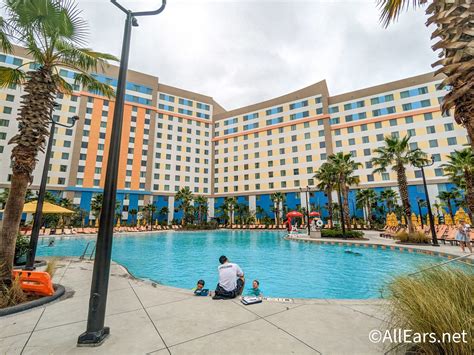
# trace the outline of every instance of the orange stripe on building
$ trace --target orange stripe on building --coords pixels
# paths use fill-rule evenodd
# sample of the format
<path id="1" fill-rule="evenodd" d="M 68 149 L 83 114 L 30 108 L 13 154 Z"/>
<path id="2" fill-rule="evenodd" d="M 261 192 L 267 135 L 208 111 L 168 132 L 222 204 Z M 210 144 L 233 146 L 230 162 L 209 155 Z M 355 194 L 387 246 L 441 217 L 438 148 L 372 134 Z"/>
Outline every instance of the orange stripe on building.
<path id="1" fill-rule="evenodd" d="M 332 130 L 350 127 L 370 123 L 380 122 L 398 118 L 420 115 L 426 113 L 438 112 L 441 109 L 434 107 L 436 108 L 430 108 L 413 111 L 407 111 L 403 113 L 400 113 L 371 118 L 367 119 L 363 119 L 343 124 L 331 125 Z"/>
<path id="2" fill-rule="evenodd" d="M 331 118 L 329 115 L 319 115 L 311 117 L 308 118 L 295 120 L 273 125 L 255 129 L 236 133 L 223 136 L 214 138 L 213 137 L 212 141 L 218 141 L 235 137 L 262 132 L 288 126 L 314 121 L 321 119 Z"/>

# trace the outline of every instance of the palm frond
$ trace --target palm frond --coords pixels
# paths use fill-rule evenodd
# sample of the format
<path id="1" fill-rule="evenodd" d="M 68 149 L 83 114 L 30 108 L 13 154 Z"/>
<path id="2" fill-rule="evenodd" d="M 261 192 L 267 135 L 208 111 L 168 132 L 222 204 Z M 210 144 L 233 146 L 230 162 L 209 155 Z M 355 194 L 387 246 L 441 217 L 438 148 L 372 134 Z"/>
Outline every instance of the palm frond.
<path id="1" fill-rule="evenodd" d="M 0 17 L 0 49 L 5 53 L 11 53 L 13 49 L 13 47 L 10 41 L 8 34 L 8 26 L 3 17 Z"/>
<path id="2" fill-rule="evenodd" d="M 11 68 L 0 66 L 0 88 L 5 88 L 11 85 L 21 85 L 26 81 L 27 75 L 25 72 L 19 69 L 15 68 Z"/>
<path id="3" fill-rule="evenodd" d="M 69 83 L 63 78 L 58 74 L 56 73 L 57 74 L 53 74 L 52 78 L 55 83 L 56 86 L 60 92 L 65 94 L 69 94 L 69 95 L 73 93 L 73 86 Z"/>
<path id="4" fill-rule="evenodd" d="M 105 53 L 97 52 L 87 48 L 79 48 L 71 44 L 64 41 L 57 41 L 56 46 L 57 52 L 55 56 L 57 60 L 61 61 L 79 69 L 86 71 L 92 71 L 97 72 L 99 65 L 102 72 L 108 65 L 107 60 L 118 61 L 118 60 L 115 56 Z"/>
<path id="5" fill-rule="evenodd" d="M 388 27 L 388 25 L 398 19 L 400 13 L 404 10 L 408 10 L 411 3 L 414 9 L 427 2 L 427 0 L 378 0 L 377 5 L 381 11 L 380 17 L 380 21 L 384 27 Z"/>
<path id="6" fill-rule="evenodd" d="M 75 75 L 75 84 L 81 84 L 85 88 L 106 96 L 110 98 L 115 96 L 115 90 L 109 85 L 102 83 L 96 79 L 92 76 L 86 73 L 79 73 Z"/>

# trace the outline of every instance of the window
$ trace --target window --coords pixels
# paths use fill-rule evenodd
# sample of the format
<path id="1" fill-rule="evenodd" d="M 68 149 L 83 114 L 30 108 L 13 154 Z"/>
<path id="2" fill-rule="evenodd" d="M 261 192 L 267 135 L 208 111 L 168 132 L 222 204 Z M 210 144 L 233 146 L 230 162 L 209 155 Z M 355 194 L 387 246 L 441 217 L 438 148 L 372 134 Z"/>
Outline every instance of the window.
<path id="1" fill-rule="evenodd" d="M 425 99 L 427 100 L 422 100 L 420 103 L 422 108 L 423 107 L 427 107 L 431 106 L 431 103 L 429 99 Z"/>
<path id="2" fill-rule="evenodd" d="M 6 101 L 13 102 L 14 100 L 14 96 L 9 94 L 7 94 L 6 97 Z"/>
<path id="3" fill-rule="evenodd" d="M 422 174 L 421 170 L 416 170 L 415 173 L 415 178 L 422 178 Z"/>
<path id="4" fill-rule="evenodd" d="M 428 126 L 427 125 L 426 130 L 428 134 L 432 134 L 436 133 L 435 126 Z"/>
<path id="5" fill-rule="evenodd" d="M 382 180 L 386 181 L 390 180 L 390 176 L 389 173 L 383 173 L 381 174 L 382 176 Z"/>
<path id="6" fill-rule="evenodd" d="M 363 124 L 362 126 L 361 124 L 361 131 L 367 131 L 368 128 L 367 124 Z"/>
<path id="7" fill-rule="evenodd" d="M 355 139 L 354 138 L 350 138 L 348 141 L 348 144 L 351 145 L 355 145 Z"/>
<path id="8" fill-rule="evenodd" d="M 435 172 L 435 176 L 440 177 L 438 176 L 442 176 L 444 175 L 443 173 L 443 169 L 439 168 L 435 168 L 434 170 Z"/>
<path id="9" fill-rule="evenodd" d="M 424 117 L 425 121 L 430 120 L 432 120 L 433 119 L 432 114 L 433 113 L 424 113 Z"/>
<path id="10" fill-rule="evenodd" d="M 390 125 L 391 126 L 397 126 L 397 119 L 392 119 L 389 121 Z"/>
<path id="11" fill-rule="evenodd" d="M 444 125 L 445 131 L 453 131 L 454 129 L 454 127 L 452 123 L 447 123 L 445 124 Z"/>
<path id="12" fill-rule="evenodd" d="M 403 98 L 407 98 L 410 97 L 410 94 L 408 90 L 400 92 L 400 96 L 403 100 Z"/>
<path id="13" fill-rule="evenodd" d="M 364 136 L 363 138 L 362 136 L 362 141 L 364 144 L 369 143 L 369 137 L 368 136 Z"/>
<path id="14" fill-rule="evenodd" d="M 376 137 L 377 141 L 383 141 L 384 139 L 384 138 L 383 134 L 377 134 Z"/>
<path id="15" fill-rule="evenodd" d="M 378 129 L 382 128 L 382 122 L 375 122 L 375 128 Z"/>
<path id="16" fill-rule="evenodd" d="M 368 176 L 367 174 L 367 181 L 369 182 L 373 182 L 374 181 L 374 177 L 373 174 L 369 174 Z"/>
<path id="17" fill-rule="evenodd" d="M 5 106 L 3 110 L 3 113 L 7 114 L 11 114 L 12 110 L 12 109 L 11 107 L 7 107 Z"/>
<path id="18" fill-rule="evenodd" d="M 364 148 L 364 156 L 369 156 L 371 155 L 371 151 L 370 148 L 366 148 L 365 150 Z"/>
<path id="19" fill-rule="evenodd" d="M 415 129 L 408 129 L 407 131 L 407 135 L 411 137 L 416 135 L 416 133 Z"/>
<path id="20" fill-rule="evenodd" d="M 410 103 L 405 103 L 407 104 L 403 104 L 402 107 L 404 111 L 412 110 L 412 104 Z"/>
<path id="21" fill-rule="evenodd" d="M 456 137 L 450 137 L 447 139 L 448 145 L 455 145 L 457 144 L 457 140 Z"/>
<path id="22" fill-rule="evenodd" d="M 436 140 L 430 140 L 429 143 L 430 148 L 434 148 L 438 147 L 438 141 Z"/>
<path id="23" fill-rule="evenodd" d="M 413 118 L 412 116 L 409 116 L 405 117 L 405 123 L 408 124 L 412 124 L 413 122 Z"/>
<path id="24" fill-rule="evenodd" d="M 439 154 L 433 154 L 432 157 L 434 162 L 440 162 L 441 160 L 441 155 Z"/>

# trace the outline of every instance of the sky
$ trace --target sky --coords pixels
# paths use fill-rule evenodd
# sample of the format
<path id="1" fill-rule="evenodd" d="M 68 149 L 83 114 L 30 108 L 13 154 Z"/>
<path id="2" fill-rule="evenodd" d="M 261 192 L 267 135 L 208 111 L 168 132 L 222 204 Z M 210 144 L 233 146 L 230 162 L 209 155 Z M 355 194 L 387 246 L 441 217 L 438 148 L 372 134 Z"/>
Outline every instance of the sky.
<path id="1" fill-rule="evenodd" d="M 431 29 L 425 26 L 426 16 L 423 8 L 403 12 L 400 19 L 386 29 L 380 24 L 375 0 L 343 1 L 305 1 L 233 0 L 168 0 L 166 8 L 159 16 L 139 18 L 139 26 L 133 29 L 129 68 L 159 77 L 162 83 L 211 96 L 227 110 L 236 108 L 276 97 L 326 79 L 330 96 L 432 71 L 431 64 L 438 58 L 431 48 Z M 125 15 L 106 0 L 77 0 L 90 26 L 89 45 L 96 50 L 120 55 Z M 161 6 L 161 0 L 146 0 L 140 1 L 120 0 L 122 4 L 134 10 L 153 9 Z"/>

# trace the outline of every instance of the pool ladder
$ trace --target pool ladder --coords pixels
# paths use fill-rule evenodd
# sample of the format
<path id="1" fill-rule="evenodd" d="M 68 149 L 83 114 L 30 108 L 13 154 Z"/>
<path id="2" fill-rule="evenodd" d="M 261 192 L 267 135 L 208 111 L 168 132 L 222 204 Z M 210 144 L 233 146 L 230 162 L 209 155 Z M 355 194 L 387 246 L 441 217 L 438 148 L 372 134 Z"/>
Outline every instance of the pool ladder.
<path id="1" fill-rule="evenodd" d="M 92 259 L 95 253 L 96 247 L 96 242 L 94 241 L 89 241 L 86 246 L 82 254 L 79 258 L 81 260 L 83 260 L 88 256 L 90 261 Z M 88 251 L 90 245 L 94 245 L 93 246 L 91 253 L 88 255 L 87 256 L 87 251 Z"/>

